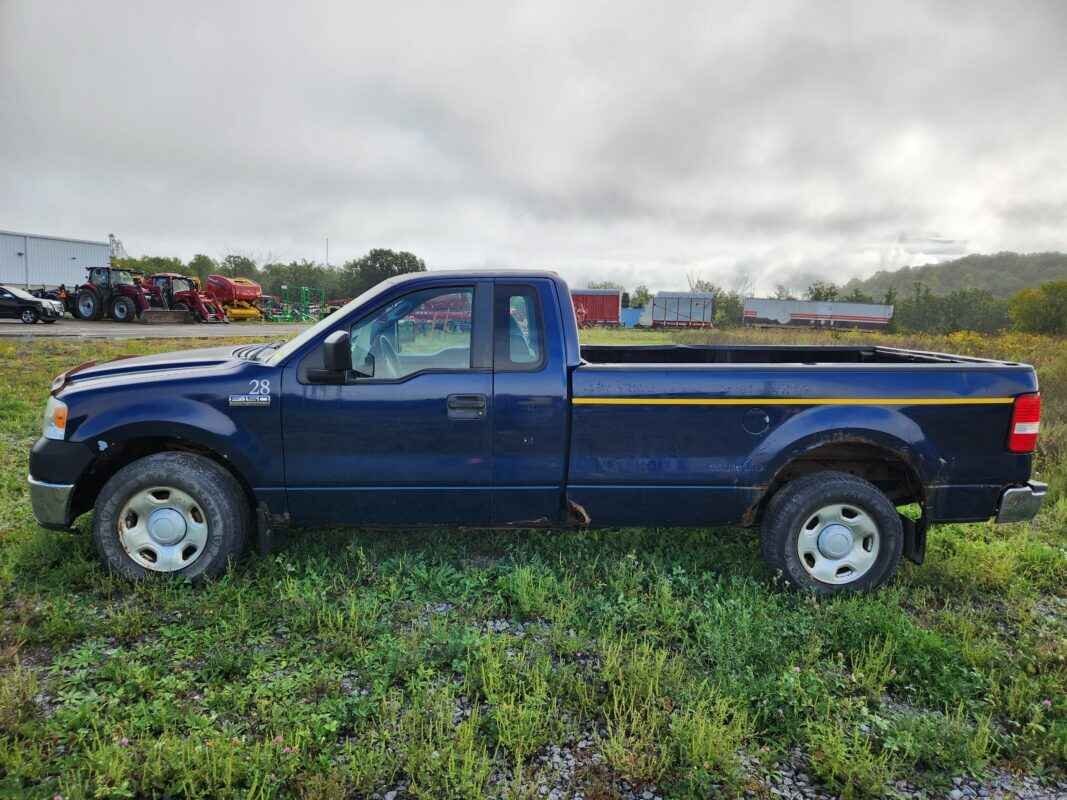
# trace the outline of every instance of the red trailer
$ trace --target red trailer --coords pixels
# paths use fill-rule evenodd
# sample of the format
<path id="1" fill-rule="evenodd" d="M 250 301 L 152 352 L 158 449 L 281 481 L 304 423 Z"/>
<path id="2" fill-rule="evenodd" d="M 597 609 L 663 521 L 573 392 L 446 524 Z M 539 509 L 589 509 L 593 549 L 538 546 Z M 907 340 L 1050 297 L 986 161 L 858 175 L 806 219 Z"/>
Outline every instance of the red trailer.
<path id="1" fill-rule="evenodd" d="M 616 326 L 620 325 L 621 303 L 621 290 L 602 290 L 585 289 L 571 291 L 572 299 L 579 326 L 600 325 L 607 325 Z"/>

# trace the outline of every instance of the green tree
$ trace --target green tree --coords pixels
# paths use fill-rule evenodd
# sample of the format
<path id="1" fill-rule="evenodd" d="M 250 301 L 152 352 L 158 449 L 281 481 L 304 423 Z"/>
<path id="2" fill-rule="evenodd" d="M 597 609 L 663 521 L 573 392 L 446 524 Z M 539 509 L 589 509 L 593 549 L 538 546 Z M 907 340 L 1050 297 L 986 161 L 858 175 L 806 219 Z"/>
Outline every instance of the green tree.
<path id="1" fill-rule="evenodd" d="M 1009 313 L 1014 326 L 1018 330 L 1026 332 L 1052 334 L 1067 334 L 1067 281 L 1056 281 L 1043 284 L 1039 287 L 1023 289 L 1014 295 L 1008 303 Z"/>
<path id="2" fill-rule="evenodd" d="M 715 324 L 719 327 L 736 327 L 742 324 L 743 316 L 744 298 L 741 292 L 733 291 L 718 290 L 715 294 L 715 305 L 714 314 Z"/>
<path id="3" fill-rule="evenodd" d="M 839 291 L 837 286 L 831 282 L 817 281 L 809 286 L 806 293 L 806 299 L 812 301 L 832 301 L 837 300 Z"/>
<path id="4" fill-rule="evenodd" d="M 874 303 L 874 297 L 864 292 L 858 288 L 853 288 L 850 292 L 839 297 L 838 299 L 843 302 L 862 303 Z"/>
<path id="5" fill-rule="evenodd" d="M 220 267 L 221 273 L 229 277 L 246 277 L 254 280 L 259 278 L 259 270 L 254 260 L 246 256 L 235 254 L 229 254 L 223 258 Z"/>
<path id="6" fill-rule="evenodd" d="M 187 268 L 189 273 L 197 277 L 203 283 L 210 274 L 219 274 L 219 265 L 215 260 L 204 254 L 196 254 L 190 261 Z"/>
<path id="7" fill-rule="evenodd" d="M 338 269 L 307 260 L 302 261 L 274 262 L 264 265 L 261 270 L 261 283 L 266 293 L 277 296 L 282 294 L 282 286 L 287 286 L 294 291 L 299 287 L 306 286 L 317 292 L 324 291 L 328 300 L 346 299 L 342 286 L 342 272 Z"/>
<path id="8" fill-rule="evenodd" d="M 623 286 L 616 282 L 608 280 L 601 281 L 593 281 L 588 284 L 588 288 L 592 290 L 612 290 L 623 291 Z"/>
<path id="9" fill-rule="evenodd" d="M 924 284 L 917 282 L 913 287 L 911 295 L 894 303 L 894 326 L 896 330 L 907 332 L 947 333 L 962 330 L 992 333 L 1003 329 L 1009 325 L 1008 304 L 984 289 L 967 289 L 957 290 L 945 295 L 936 295 Z"/>
<path id="10" fill-rule="evenodd" d="M 165 272 L 186 273 L 186 268 L 183 262 L 178 257 L 152 256 L 144 256 L 137 258 L 114 259 L 111 265 L 116 267 L 142 273 L 146 275 Z"/>
<path id="11" fill-rule="evenodd" d="M 346 296 L 354 297 L 386 279 L 407 273 L 426 271 L 426 264 L 422 259 L 409 252 L 378 248 L 370 251 L 359 259 L 350 260 L 343 265 L 341 285 Z"/>
<path id="12" fill-rule="evenodd" d="M 652 295 L 646 284 L 640 284 L 631 292 L 630 299 L 630 307 L 639 308 L 644 308 L 652 301 Z"/>

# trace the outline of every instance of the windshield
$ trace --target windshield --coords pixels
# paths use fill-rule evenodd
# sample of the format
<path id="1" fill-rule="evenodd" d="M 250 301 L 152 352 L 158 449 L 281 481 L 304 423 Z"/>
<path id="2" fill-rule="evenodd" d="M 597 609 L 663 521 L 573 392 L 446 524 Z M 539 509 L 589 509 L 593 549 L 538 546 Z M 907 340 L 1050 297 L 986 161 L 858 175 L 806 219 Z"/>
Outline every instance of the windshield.
<path id="1" fill-rule="evenodd" d="M 172 290 L 175 292 L 184 292 L 192 290 L 192 285 L 188 280 L 176 278 L 172 282 Z"/>
<path id="2" fill-rule="evenodd" d="M 113 285 L 133 285 L 134 281 L 131 273 L 124 270 L 112 270 L 111 277 Z"/>
<path id="3" fill-rule="evenodd" d="M 389 279 L 373 287 L 349 302 L 339 310 L 305 330 L 276 350 L 266 362 L 271 365 L 278 365 L 290 355 L 331 327 L 341 318 L 358 306 L 369 302 L 395 284 L 397 279 Z"/>
<path id="4" fill-rule="evenodd" d="M 8 286 L 2 287 L 13 295 L 24 300 L 38 300 L 27 292 L 21 289 Z"/>

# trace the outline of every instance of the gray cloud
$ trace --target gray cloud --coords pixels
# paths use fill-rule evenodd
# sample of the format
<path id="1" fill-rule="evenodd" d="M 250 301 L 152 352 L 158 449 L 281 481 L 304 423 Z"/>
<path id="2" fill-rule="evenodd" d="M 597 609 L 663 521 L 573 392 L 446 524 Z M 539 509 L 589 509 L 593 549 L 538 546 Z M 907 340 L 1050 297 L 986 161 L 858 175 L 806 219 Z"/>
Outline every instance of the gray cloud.
<path id="1" fill-rule="evenodd" d="M 671 289 L 697 273 L 729 286 L 747 277 L 764 289 L 817 275 L 841 280 L 886 268 L 978 251 L 1065 249 L 1067 194 L 1067 49 L 1067 5 L 1057 1 L 1025 3 L 681 3 L 659 6 L 636 2 L 407 4 L 35 2 L 0 0 L 0 227 L 100 238 L 114 230 L 134 253 L 244 252 L 281 258 L 321 258 L 327 234 L 334 263 L 379 245 L 413 249 L 435 266 L 547 266 L 559 268 L 574 282 L 608 277 Z"/>

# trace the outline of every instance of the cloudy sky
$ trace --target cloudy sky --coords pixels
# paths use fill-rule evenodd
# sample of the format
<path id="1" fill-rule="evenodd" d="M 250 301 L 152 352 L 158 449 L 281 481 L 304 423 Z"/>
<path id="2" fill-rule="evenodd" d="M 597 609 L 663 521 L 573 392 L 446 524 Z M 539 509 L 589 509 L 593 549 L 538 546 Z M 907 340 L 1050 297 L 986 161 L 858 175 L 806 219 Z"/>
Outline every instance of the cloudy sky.
<path id="1" fill-rule="evenodd" d="M 730 285 L 802 285 L 813 274 L 838 279 L 975 251 L 1067 249 L 1067 2 L 1007 2 L 676 2 L 376 3 L 0 0 L 0 228 L 102 239 L 114 231 L 133 254 L 245 253 L 259 259 L 322 258 L 327 235 L 333 264 L 379 246 L 413 250 L 433 266 L 557 267 L 575 284 L 596 278 L 680 289 L 688 273 Z"/>

